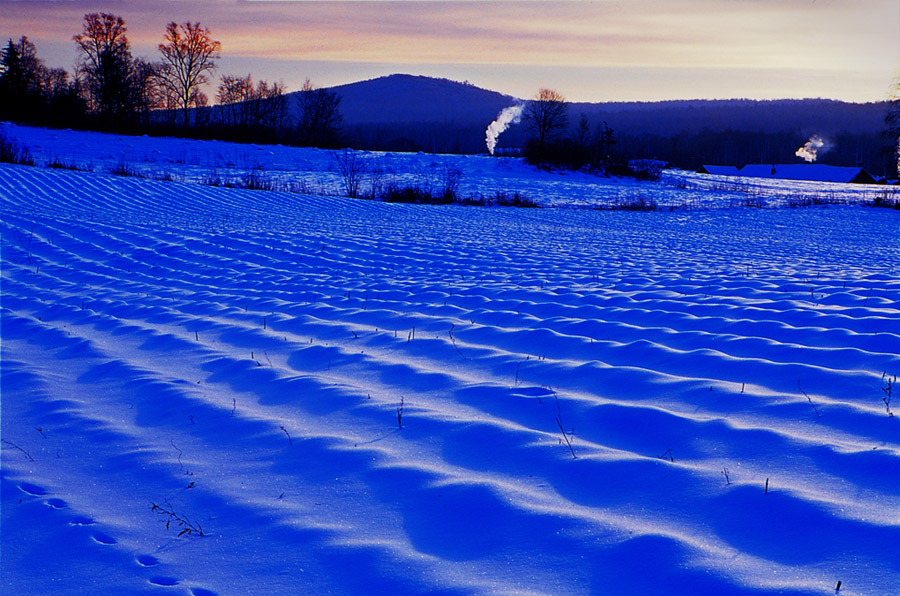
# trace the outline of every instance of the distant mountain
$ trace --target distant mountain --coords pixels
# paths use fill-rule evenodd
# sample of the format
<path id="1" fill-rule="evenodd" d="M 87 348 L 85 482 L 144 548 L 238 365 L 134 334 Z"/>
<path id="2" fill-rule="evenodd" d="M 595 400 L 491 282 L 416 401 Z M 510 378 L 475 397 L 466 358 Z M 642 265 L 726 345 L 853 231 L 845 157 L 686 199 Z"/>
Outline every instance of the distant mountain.
<path id="1" fill-rule="evenodd" d="M 347 124 L 403 123 L 416 122 L 441 123 L 454 122 L 462 124 L 478 123 L 487 126 L 503 108 L 516 102 L 512 97 L 464 83 L 430 77 L 396 74 L 370 80 L 329 88 L 341 97 L 341 111 Z"/>
<path id="2" fill-rule="evenodd" d="M 504 107 L 511 105 L 517 101 L 510 96 L 477 87 L 468 83 L 462 83 L 444 79 L 402 74 L 396 74 L 329 88 L 341 97 L 340 109 L 345 125 L 351 128 L 358 125 L 405 124 L 415 123 L 473 125 L 486 127 Z M 297 95 L 302 92 L 296 92 L 289 95 Z"/>

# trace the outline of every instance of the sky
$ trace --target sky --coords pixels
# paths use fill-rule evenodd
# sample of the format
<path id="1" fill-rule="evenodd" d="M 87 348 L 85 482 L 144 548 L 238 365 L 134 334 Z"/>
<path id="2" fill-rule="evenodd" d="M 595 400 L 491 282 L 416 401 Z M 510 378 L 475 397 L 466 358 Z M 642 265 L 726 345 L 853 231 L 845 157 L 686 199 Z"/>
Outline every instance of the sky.
<path id="1" fill-rule="evenodd" d="M 531 97 L 541 87 L 553 88 L 572 101 L 652 101 L 674 99 L 766 99 L 818 97 L 858 102 L 887 100 L 900 79 L 900 0 L 663 0 L 390 2 L 378 0 L 351 2 L 311 1 L 193 0 L 0 0 L 0 35 L 3 40 L 28 35 L 47 65 L 72 70 L 78 55 L 72 37 L 80 32 L 84 13 L 111 12 L 125 18 L 133 54 L 155 60 L 167 21 L 200 21 L 223 46 L 217 74 L 252 75 L 255 80 L 283 81 L 290 91 L 299 89 L 307 77 L 317 86 L 333 86 L 395 73 L 445 77 L 523 98 Z"/>

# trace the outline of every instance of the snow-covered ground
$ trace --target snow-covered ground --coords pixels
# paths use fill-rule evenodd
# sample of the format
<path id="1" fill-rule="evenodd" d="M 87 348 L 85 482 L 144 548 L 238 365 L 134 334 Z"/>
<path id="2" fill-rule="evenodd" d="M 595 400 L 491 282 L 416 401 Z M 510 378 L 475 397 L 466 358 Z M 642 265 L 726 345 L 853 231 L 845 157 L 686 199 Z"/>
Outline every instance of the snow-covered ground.
<path id="1" fill-rule="evenodd" d="M 3 594 L 305 594 L 578 595 L 835 594 L 890 596 L 900 587 L 900 414 L 887 381 L 900 372 L 900 212 L 854 205 L 790 209 L 721 208 L 650 212 L 415 206 L 323 196 L 337 193 L 339 179 L 329 152 L 45 131 L 5 125 L 4 132 L 30 147 L 38 163 L 57 160 L 93 166 L 93 172 L 0 164 L 2 278 L 2 439 L 0 577 Z M 701 188 L 710 180 L 682 174 L 677 183 L 648 184 L 536 172 L 512 159 L 387 155 L 396 176 L 418 176 L 446 160 L 462 170 L 467 190 L 486 193 L 502 187 L 548 204 L 579 205 L 602 193 L 646 193 L 663 204 L 738 205 L 745 189 Z M 189 183 L 258 167 L 268 174 L 306 183 L 309 194 L 251 191 Z M 105 174 L 120 163 L 145 169 L 146 179 Z M 839 186 L 833 191 L 853 203 L 868 191 Z M 795 194 L 797 187 L 773 185 L 771 193 Z"/>
<path id="2" fill-rule="evenodd" d="M 521 159 L 503 157 L 361 152 L 361 160 L 366 171 L 362 178 L 361 191 L 392 183 L 440 189 L 447 171 L 459 172 L 459 193 L 462 197 L 517 193 L 546 206 L 569 207 L 608 207 L 643 200 L 663 207 L 696 208 L 743 206 L 777 206 L 793 202 L 870 202 L 877 197 L 900 198 L 900 189 L 893 187 L 845 184 L 782 181 L 702 175 L 683 171 L 665 171 L 658 184 L 565 171 L 544 172 L 525 165 Z M 55 164 L 103 173 L 119 170 L 149 178 L 201 184 L 242 185 L 250 178 L 279 189 L 318 195 L 343 195 L 342 180 L 333 151 L 268 145 L 257 145 L 165 138 L 135 137 L 22 127 L 0 122 L 0 133 L 26 144 L 38 165 Z"/>

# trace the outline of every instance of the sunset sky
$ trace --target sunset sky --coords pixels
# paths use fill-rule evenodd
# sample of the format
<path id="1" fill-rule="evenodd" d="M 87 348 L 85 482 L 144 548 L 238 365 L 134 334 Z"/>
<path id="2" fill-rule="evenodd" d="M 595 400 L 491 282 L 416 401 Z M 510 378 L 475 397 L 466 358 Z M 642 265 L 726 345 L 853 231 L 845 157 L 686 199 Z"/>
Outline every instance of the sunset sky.
<path id="1" fill-rule="evenodd" d="M 0 33 L 4 40 L 28 35 L 47 64 L 72 69 L 77 56 L 72 37 L 79 32 L 85 12 L 112 12 L 125 18 L 134 55 L 154 59 L 167 21 L 201 21 L 223 45 L 218 74 L 252 74 L 254 79 L 281 80 L 293 91 L 308 77 L 319 86 L 332 86 L 399 72 L 467 80 L 475 85 L 521 97 L 529 97 L 540 87 L 554 87 L 572 101 L 599 101 L 745 97 L 758 99 L 820 97 L 860 102 L 886 100 L 900 73 L 900 0 L 649 0 L 438 2 L 361 2 L 216 0 L 194 1 L 123 0 L 102 2 L 77 0 L 21 1 L 0 0 Z"/>

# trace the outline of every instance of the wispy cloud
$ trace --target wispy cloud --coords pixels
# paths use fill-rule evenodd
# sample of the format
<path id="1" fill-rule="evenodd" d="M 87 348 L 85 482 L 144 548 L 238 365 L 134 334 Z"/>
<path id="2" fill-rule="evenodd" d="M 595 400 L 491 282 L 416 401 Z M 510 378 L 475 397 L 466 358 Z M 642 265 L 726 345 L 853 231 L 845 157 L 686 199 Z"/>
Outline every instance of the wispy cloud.
<path id="1" fill-rule="evenodd" d="M 153 52 L 167 21 L 200 20 L 223 42 L 223 53 L 233 59 L 327 62 L 339 64 L 450 65 L 616 69 L 691 71 L 738 69 L 747 72 L 790 72 L 793 79 L 809 81 L 809 95 L 820 95 L 822 77 L 865 79 L 864 89 L 847 89 L 847 95 L 863 93 L 873 100 L 886 89 L 900 64 L 897 0 L 597 0 L 593 2 L 483 1 L 461 2 L 422 1 L 410 2 L 254 1 L 216 0 L 173 2 L 122 0 L 112 5 L 93 0 L 38 2 L 4 2 L 5 13 L 0 32 L 7 38 L 25 34 L 35 39 L 67 44 L 79 29 L 81 16 L 89 11 L 112 10 L 125 17 L 136 52 Z"/>

